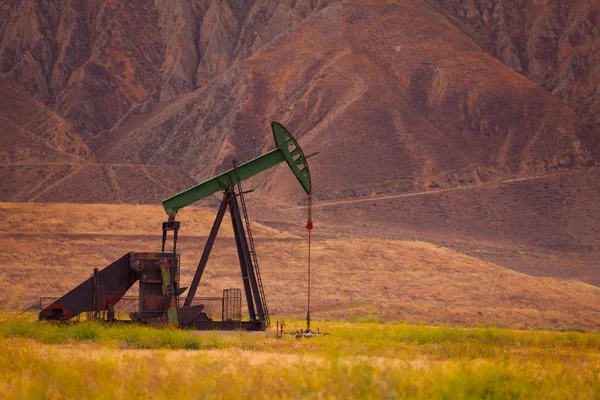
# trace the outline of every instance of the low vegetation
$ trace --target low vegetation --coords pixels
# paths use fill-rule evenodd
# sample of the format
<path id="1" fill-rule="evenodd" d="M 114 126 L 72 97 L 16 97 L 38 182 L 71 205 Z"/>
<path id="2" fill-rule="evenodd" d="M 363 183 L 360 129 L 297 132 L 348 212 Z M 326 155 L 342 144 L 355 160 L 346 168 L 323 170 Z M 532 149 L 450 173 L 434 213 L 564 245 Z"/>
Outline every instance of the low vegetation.
<path id="1" fill-rule="evenodd" d="M 238 398 L 250 392 L 257 397 L 288 398 L 579 398 L 599 399 L 600 390 L 600 333 L 594 333 L 512 330 L 494 327 L 470 328 L 397 324 L 332 322 L 320 322 L 316 325 L 322 330 L 332 332 L 329 336 L 298 340 L 289 335 L 277 340 L 274 332 L 252 333 L 197 332 L 129 325 L 106 325 L 90 322 L 71 325 L 58 325 L 15 319 L 0 326 L 0 398 L 81 397 L 89 398 L 194 397 Z M 285 325 L 292 331 L 303 326 L 300 321 L 290 321 Z"/>

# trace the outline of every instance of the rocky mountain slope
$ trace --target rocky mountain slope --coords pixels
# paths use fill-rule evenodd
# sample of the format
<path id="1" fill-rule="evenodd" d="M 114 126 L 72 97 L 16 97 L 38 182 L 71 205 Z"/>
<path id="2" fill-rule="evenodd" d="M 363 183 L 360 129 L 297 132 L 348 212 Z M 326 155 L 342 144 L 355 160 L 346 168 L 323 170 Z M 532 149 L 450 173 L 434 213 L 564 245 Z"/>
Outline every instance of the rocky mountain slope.
<path id="1" fill-rule="evenodd" d="M 473 183 L 486 179 L 481 168 L 492 169 L 491 174 L 528 173 L 595 164 L 599 137 L 594 130 L 597 75 L 594 5 L 580 1 L 569 8 L 545 7 L 552 17 L 584 8 L 576 20 L 563 22 L 570 30 L 557 38 L 576 34 L 572 24 L 580 26 L 584 61 L 580 77 L 561 72 L 562 81 L 588 88 L 568 105 L 541 88 L 536 82 L 553 92 L 549 76 L 538 77 L 541 67 L 534 57 L 520 69 L 499 50 L 494 54 L 532 80 L 525 79 L 480 50 L 503 28 L 521 27 L 520 21 L 504 21 L 511 10 L 507 4 L 346 1 L 175 1 L 146 2 L 6 2 L 0 13 L 0 62 L 2 74 L 64 118 L 92 146 L 96 159 L 111 163 L 165 164 L 178 167 L 198 180 L 230 164 L 232 154 L 244 160 L 270 147 L 266 126 L 270 119 L 280 119 L 309 146 L 327 151 L 328 165 L 322 167 L 321 176 L 344 175 L 350 178 L 325 183 L 323 193 L 345 193 L 365 184 L 392 192 L 418 190 L 434 185 Z M 371 169 L 359 171 L 353 159 L 365 149 L 361 157 L 371 163 Z M 519 10 L 525 20 L 537 9 Z M 475 22 L 473 15 L 479 15 L 483 22 Z M 459 18 L 464 14 L 470 28 Z"/>
<path id="2" fill-rule="evenodd" d="M 312 12 L 325 6 L 326 2 L 294 1 L 293 5 L 271 0 L 251 2 L 245 1 L 180 0 L 123 2 L 99 0 L 82 3 L 69 1 L 45 2 L 31 0 L 5 2 L 0 11 L 0 58 L 1 72 L 13 81 L 22 85 L 28 92 L 66 117 L 85 139 L 113 127 L 120 119 L 142 104 L 166 101 L 205 85 L 209 80 L 223 72 L 236 60 L 245 58 L 279 34 L 292 27 Z"/>
<path id="3" fill-rule="evenodd" d="M 0 151 L 0 165 L 13 164 L 18 165 L 60 161 L 86 163 L 95 161 L 94 155 L 79 134 L 68 122 L 41 103 L 25 93 L 22 89 L 3 77 L 0 77 L 0 117 L 2 121 L 2 135 L 3 145 Z"/>
<path id="4" fill-rule="evenodd" d="M 600 207 L 592 194 L 600 175 L 594 172 L 600 157 L 599 3 L 589 0 L 519 2 L 507 0 L 336 0 L 140 0 L 121 2 L 112 0 L 72 1 L 7 0 L 0 7 L 1 140 L 0 201 L 151 203 L 231 166 L 233 158 L 243 162 L 273 147 L 268 125 L 273 119 L 284 123 L 299 140 L 306 152 L 321 151 L 321 155 L 311 160 L 317 202 L 338 202 L 469 187 L 473 196 L 452 190 L 431 204 L 419 197 L 384 209 L 349 205 L 339 212 L 322 217 L 343 232 L 333 215 L 341 216 L 350 233 L 365 225 L 385 237 L 417 231 L 423 239 L 507 242 L 539 248 L 594 252 L 600 244 L 596 228 L 574 222 L 600 219 Z M 302 203 L 301 190 L 284 165 L 253 179 L 257 198 L 269 200 L 265 208 L 275 224 L 274 208 Z M 543 185 L 506 184 L 500 187 L 493 182 L 565 173 L 574 174 L 572 180 L 551 179 Z M 431 207 L 442 208 L 444 218 L 427 220 Z"/>
<path id="5" fill-rule="evenodd" d="M 0 123 L 2 145 L 0 149 L 0 199 L 10 198 L 19 201 L 67 202 L 104 202 L 108 199 L 113 202 L 158 202 L 166 192 L 173 192 L 179 188 L 191 185 L 193 181 L 185 174 L 173 167 L 152 165 L 102 164 L 97 162 L 96 157 L 76 130 L 68 122 L 39 101 L 28 95 L 20 88 L 3 77 L 0 77 Z"/>
<path id="6" fill-rule="evenodd" d="M 599 133 L 600 122 L 600 3 L 594 0 L 540 1 L 482 0 L 429 0 L 428 3 L 445 16 L 457 26 L 475 40 L 477 44 L 515 70 L 541 86 L 565 102 L 579 117 L 584 124 L 592 125 Z"/>

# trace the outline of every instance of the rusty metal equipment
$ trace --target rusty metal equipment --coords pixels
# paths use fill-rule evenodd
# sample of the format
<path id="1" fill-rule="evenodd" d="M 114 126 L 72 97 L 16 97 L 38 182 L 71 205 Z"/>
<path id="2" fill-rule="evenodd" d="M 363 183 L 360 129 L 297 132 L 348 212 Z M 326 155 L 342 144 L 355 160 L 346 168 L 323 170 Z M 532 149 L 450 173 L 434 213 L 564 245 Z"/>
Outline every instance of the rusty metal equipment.
<path id="1" fill-rule="evenodd" d="M 169 219 L 162 226 L 162 246 L 160 252 L 129 252 L 102 270 L 96 269 L 91 277 L 72 290 L 41 309 L 38 319 L 64 321 L 73 319 L 85 312 L 88 318 L 106 321 L 117 321 L 115 306 L 136 282 L 139 286 L 137 310 L 130 312 L 128 321 L 157 325 L 167 325 L 202 330 L 212 329 L 231 330 L 235 329 L 252 330 L 264 330 L 271 323 L 241 182 L 284 161 L 288 164 L 296 178 L 309 196 L 311 192 L 311 180 L 307 159 L 297 142 L 282 124 L 273 121 L 271 127 L 277 148 L 259 157 L 238 166 L 235 161 L 232 169 L 167 199 L 162 202 Z M 230 213 L 242 279 L 244 297 L 240 289 L 225 289 L 221 301 L 221 317 L 218 321 L 213 312 L 207 312 L 207 299 L 195 296 L 224 216 L 228 209 Z M 180 222 L 175 220 L 177 211 L 219 191 L 223 191 L 223 198 L 189 289 L 180 285 L 180 258 L 177 252 L 177 244 Z M 241 311 L 243 296 L 248 310 L 248 318 L 243 320 Z M 166 251 L 165 247 L 170 231 L 172 235 L 172 251 Z M 309 215 L 308 229 L 312 229 L 312 222 Z M 187 289 L 185 300 L 180 298 Z"/>

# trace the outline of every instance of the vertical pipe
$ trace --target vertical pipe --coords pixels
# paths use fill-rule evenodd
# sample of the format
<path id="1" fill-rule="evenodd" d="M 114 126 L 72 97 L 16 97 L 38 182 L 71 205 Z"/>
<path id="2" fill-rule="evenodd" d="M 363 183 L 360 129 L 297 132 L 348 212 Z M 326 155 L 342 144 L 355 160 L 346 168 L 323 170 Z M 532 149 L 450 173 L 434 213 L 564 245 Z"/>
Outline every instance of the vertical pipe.
<path id="1" fill-rule="evenodd" d="M 311 231 L 310 228 L 308 232 L 309 238 L 308 243 L 308 278 L 307 276 L 308 283 L 307 304 L 307 332 L 310 331 L 310 309 L 311 287 L 311 261 L 310 263 L 311 257 L 311 244 L 310 246 L 311 238 Z"/>

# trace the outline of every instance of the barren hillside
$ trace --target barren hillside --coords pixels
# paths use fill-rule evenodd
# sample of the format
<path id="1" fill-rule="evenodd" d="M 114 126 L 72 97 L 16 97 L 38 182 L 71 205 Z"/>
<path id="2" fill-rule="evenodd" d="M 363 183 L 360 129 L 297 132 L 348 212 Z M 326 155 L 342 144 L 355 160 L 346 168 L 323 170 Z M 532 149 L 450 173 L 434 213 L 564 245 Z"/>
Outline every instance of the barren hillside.
<path id="1" fill-rule="evenodd" d="M 471 37 L 477 44 L 515 70 L 541 86 L 565 102 L 581 119 L 583 123 L 589 125 L 596 133 L 600 133 L 600 50 L 600 3 L 593 0 L 533 1 L 524 2 L 507 0 L 429 0 L 427 2 Z"/>
<path id="2" fill-rule="evenodd" d="M 396 320 L 475 325 L 496 323 L 516 327 L 542 327 L 600 329 L 600 289 L 580 282 L 550 278 L 536 278 L 514 272 L 440 246 L 414 241 L 352 240 L 316 238 L 312 247 L 314 316 L 359 319 L 382 318 Z M 4 306 L 31 304 L 40 296 L 60 295 L 91 275 L 94 267 L 102 268 L 128 251 L 154 251 L 160 247 L 160 223 L 163 212 L 159 206 L 30 204 L 0 203 L 0 234 L 9 256 L 0 265 L 1 300 Z M 269 307 L 273 314 L 303 317 L 305 312 L 306 266 L 306 238 L 288 234 L 254 223 L 255 238 Z M 223 289 L 242 285 L 232 233 L 225 220 L 224 229 L 217 240 L 197 296 L 219 296 Z M 190 282 L 214 217 L 214 211 L 194 208 L 182 211 L 182 227 L 178 248 L 182 254 L 182 282 L 184 286 Z M 301 235 L 304 229 L 301 225 L 297 230 Z"/>
<path id="3" fill-rule="evenodd" d="M 77 131 L 68 122 L 39 101 L 28 95 L 18 86 L 0 76 L 0 137 L 2 146 L 0 148 L 0 198 L 21 201 L 103 202 L 129 203 L 133 202 L 156 203 L 167 194 L 188 186 L 194 182 L 187 174 L 172 167 L 139 164 L 135 165 L 119 163 L 111 164 L 100 164 L 93 153 Z"/>
<path id="4" fill-rule="evenodd" d="M 600 286 L 600 228 L 597 223 L 600 212 L 600 171 L 594 170 L 525 178 L 517 178 L 470 187 L 432 190 L 426 192 L 394 195 L 379 194 L 375 196 L 343 200 L 323 201 L 314 206 L 315 227 L 320 234 L 339 237 L 410 239 L 433 242 L 514 270 L 537 276 L 551 276 L 581 280 Z M 288 227 L 292 214 L 294 223 L 299 224 L 305 217 L 306 207 L 293 207 L 279 211 L 267 208 L 259 214 L 261 222 L 283 229 Z"/>
<path id="5" fill-rule="evenodd" d="M 581 102 L 565 103 L 544 89 L 546 81 L 529 80 L 482 50 L 482 38 L 494 36 L 493 32 L 467 31 L 460 19 L 450 12 L 460 9 L 459 5 L 400 1 L 210 1 L 111 2 L 98 0 L 84 3 L 6 2 L 0 13 L 0 59 L 4 76 L 62 116 L 91 147 L 95 157 L 103 163 L 165 165 L 176 167 L 198 180 L 230 165 L 232 157 L 243 161 L 269 148 L 268 122 L 276 118 L 288 126 L 308 148 L 322 150 L 324 155 L 315 163 L 316 175 L 322 177 L 317 195 L 345 197 L 358 188 L 399 192 L 421 191 L 431 185 L 473 184 L 510 173 L 528 174 L 593 165 L 598 157 L 598 135 L 590 124 L 596 113 L 594 106 L 579 110 Z M 595 104 L 596 64 L 587 61 L 580 69 L 591 91 L 578 95 L 585 104 Z M 280 170 L 260 181 L 267 191 L 284 197 L 291 190 Z M 584 24 L 582 34 L 589 57 L 595 57 L 595 28 Z M 554 17 L 566 11 L 548 5 L 522 11 L 522 18 L 535 24 L 534 11 L 541 9 Z M 574 7 L 591 22 L 595 7 L 581 0 Z M 93 198 L 115 201 L 114 192 L 101 190 Z M 490 5 L 495 21 L 503 15 L 498 5 Z M 30 197 L 51 202 L 54 198 L 31 192 Z M 115 168 L 114 174 L 132 178 Z M 575 116 L 568 105 L 578 109 Z"/>

